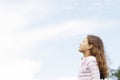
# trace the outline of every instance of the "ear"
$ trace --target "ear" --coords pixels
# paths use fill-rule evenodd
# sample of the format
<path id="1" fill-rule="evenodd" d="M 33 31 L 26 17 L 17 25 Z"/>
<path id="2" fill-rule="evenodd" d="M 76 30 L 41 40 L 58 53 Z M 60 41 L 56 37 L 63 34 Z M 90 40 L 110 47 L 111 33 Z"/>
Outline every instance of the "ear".
<path id="1" fill-rule="evenodd" d="M 94 48 L 93 47 L 93 45 L 88 45 L 89 48 L 88 49 Z"/>

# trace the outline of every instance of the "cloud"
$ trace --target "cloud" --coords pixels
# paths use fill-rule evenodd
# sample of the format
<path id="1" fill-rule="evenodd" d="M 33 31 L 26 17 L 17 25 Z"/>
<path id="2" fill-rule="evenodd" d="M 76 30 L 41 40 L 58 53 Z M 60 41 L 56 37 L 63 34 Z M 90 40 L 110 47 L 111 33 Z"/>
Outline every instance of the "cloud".
<path id="1" fill-rule="evenodd" d="M 84 21 L 80 20 L 81 21 L 72 20 L 74 21 L 66 21 L 59 24 L 55 25 L 44 26 L 43 28 L 38 28 L 35 30 L 28 31 L 24 32 L 16 33 L 16 35 L 11 35 L 11 38 L 13 38 L 14 42 L 13 40 L 13 43 L 16 47 L 14 48 L 18 48 L 17 47 L 18 45 L 20 49 L 24 49 L 33 47 L 37 45 L 37 42 L 41 42 L 41 43 L 47 40 L 54 39 L 54 38 L 58 38 L 60 36 L 65 37 L 69 37 L 75 35 L 81 34 L 93 31 L 94 29 L 95 31 L 94 27 L 95 29 L 97 25 L 98 28 L 98 24 L 93 22 Z M 19 51 L 17 49 L 15 50 Z M 9 40 L 10 40 L 10 39 L 6 39 Z"/>
<path id="2" fill-rule="evenodd" d="M 97 21 L 81 20 L 67 20 L 69 21 L 64 21 L 58 24 L 46 26 L 43 26 L 41 29 L 40 27 L 35 30 L 36 29 L 29 31 L 31 30 L 21 33 L 21 36 L 22 34 L 21 39 L 24 35 L 24 39 L 27 41 L 29 42 L 27 43 L 37 41 L 44 42 L 45 40 L 54 39 L 52 38 L 57 38 L 62 35 L 62 36 L 67 37 L 69 36 L 81 34 L 95 32 L 97 30 L 105 28 L 108 28 L 115 25 L 119 25 L 119 23 L 115 21 L 107 21 L 109 22 L 105 21 L 107 22 L 101 21 Z"/>
<path id="3" fill-rule="evenodd" d="M 70 20 L 68 21 L 64 21 L 58 24 L 46 26 L 43 26 L 41 29 L 40 27 L 36 29 L 27 31 L 25 32 L 21 32 L 14 34 L 16 35 L 11 35 L 11 39 L 7 39 L 5 40 L 10 40 L 14 42 L 12 44 L 11 42 L 8 44 L 12 45 L 16 45 L 12 48 L 14 49 L 9 49 L 11 50 L 15 49 L 19 54 L 19 51 L 24 50 L 29 50 L 36 46 L 37 45 L 39 44 L 37 43 L 45 43 L 43 42 L 59 38 L 68 38 L 76 35 L 96 33 L 101 29 L 107 29 L 111 27 L 120 25 L 119 22 L 120 21 L 97 21 L 81 20 Z M 22 55 L 21 52 L 20 55 Z M 42 54 L 44 53 L 39 53 Z M 9 36 L 10 38 L 10 35 Z"/>
<path id="4" fill-rule="evenodd" d="M 41 64 L 38 62 L 32 61 L 28 59 L 22 59 L 17 57 L 2 55 L 0 55 L 0 76 L 1 74 L 0 80 L 38 80 L 36 79 L 35 78 L 35 74 L 38 73 L 36 72 L 40 70 Z"/>
<path id="5" fill-rule="evenodd" d="M 36 29 L 30 31 L 22 32 L 18 31 L 20 30 L 24 27 L 28 26 L 30 23 L 39 18 L 48 15 L 51 11 L 51 5 L 47 5 L 49 4 L 45 2 L 41 0 L 42 1 L 30 1 L 24 0 L 26 1 L 14 2 L 6 3 L 8 2 L 2 2 L 0 6 L 0 23 L 1 21 L 0 28 L 0 48 L 0 53 L 3 54 L 11 55 L 11 54 L 15 55 L 17 54 L 24 55 L 24 52 L 26 49 L 30 49 L 38 44 L 36 43 L 39 42 L 44 42 L 44 41 L 60 37 L 66 38 L 75 35 L 82 34 L 92 32 L 96 31 L 95 30 L 105 26 L 113 25 L 116 23 L 111 21 L 109 24 L 109 22 L 99 21 L 81 20 L 66 20 L 61 22 L 61 23 L 53 25 L 46 26 L 42 26 L 43 28 L 40 27 Z M 22 52 L 23 54 L 21 54 Z"/>
<path id="6" fill-rule="evenodd" d="M 0 23 L 1 21 L 0 28 L 0 45 L 1 43 L 0 48 L 1 48 L 0 51 L 1 54 L 6 54 L 11 55 L 11 54 L 15 55 L 17 53 L 19 54 L 25 51 L 24 50 L 27 46 L 29 50 L 29 45 L 34 46 L 28 43 L 31 43 L 31 39 L 29 37 L 29 35 L 25 34 L 25 35 L 20 33 L 20 34 L 17 34 L 17 32 L 19 33 L 19 30 L 23 29 L 25 27 L 31 25 L 29 24 L 33 22 L 37 19 L 43 19 L 41 18 L 45 17 L 51 13 L 51 5 L 50 5 L 46 2 L 41 0 L 37 0 L 35 1 L 34 0 L 28 1 L 26 0 L 22 1 L 1 1 L 0 4 Z M 30 41 L 28 40 L 30 39 Z"/>
<path id="7" fill-rule="evenodd" d="M 0 29 L 3 33 L 0 36 L 1 40 L 0 38 L 0 44 L 1 44 L 0 46 L 1 50 L 0 48 L 0 53 L 7 54 L 5 53 L 12 55 L 10 54 L 14 54 L 15 55 L 16 53 L 22 55 L 24 55 L 23 51 L 29 49 L 30 49 L 36 46 L 38 42 L 42 42 L 41 43 L 46 41 L 47 40 L 53 39 L 61 37 L 63 38 L 67 38 L 72 36 L 82 34 L 93 33 L 98 30 L 101 29 L 106 28 L 106 29 L 112 26 L 115 26 L 120 25 L 119 22 L 120 21 L 98 21 L 82 20 L 67 20 L 65 21 L 64 21 L 58 24 L 46 26 L 40 27 L 36 29 L 27 31 L 26 32 L 22 32 L 22 31 L 11 33 L 9 31 L 9 30 L 14 31 L 15 31 L 20 28 L 18 27 L 12 27 L 10 28 L 8 27 L 4 28 L 0 27 L 2 29 Z M 4 32 L 7 30 L 8 30 L 9 33 L 4 34 Z M 21 22 L 20 24 L 22 24 Z M 29 24 L 28 22 L 27 24 Z M 9 29 L 5 29 L 7 28 Z"/>
<path id="8" fill-rule="evenodd" d="M 51 5 L 50 5 L 44 1 L 41 0 L 37 1 L 33 1 L 35 0 L 30 1 L 24 0 L 26 1 L 14 2 L 16 1 L 12 2 L 13 1 L 9 2 L 10 1 L 6 2 L 8 1 L 2 2 L 0 4 L 0 23 L 1 21 L 0 27 L 0 31 L 1 35 L 2 33 L 6 34 L 4 33 L 10 33 L 14 31 L 19 27 L 19 28 L 24 27 L 27 25 L 28 25 L 32 22 L 34 22 L 34 20 L 38 19 L 42 19 L 51 13 L 52 10 Z"/>
<path id="9" fill-rule="evenodd" d="M 19 33 L 13 36 L 16 39 L 14 39 L 17 45 L 21 46 L 21 48 L 30 47 L 31 43 L 33 45 L 31 46 L 38 44 L 35 42 L 43 42 L 50 39 L 57 38 L 62 35 L 62 36 L 66 37 L 74 35 L 82 34 L 86 33 L 90 33 L 102 28 L 108 28 L 115 25 L 120 25 L 116 22 L 118 21 L 111 21 L 107 22 L 101 21 L 102 22 L 98 21 L 99 22 L 95 21 L 79 20 L 71 20 L 69 21 L 65 21 L 55 25 L 44 26 L 43 28 L 38 28 L 35 30 L 28 31 Z"/>
<path id="10" fill-rule="evenodd" d="M 27 1 L 25 2 L 19 2 L 21 3 L 13 2 L 8 3 L 6 2 L 0 2 L 0 23 L 1 21 L 0 28 L 0 76 L 1 74 L 0 80 L 33 80 L 37 80 L 35 75 L 37 71 L 39 71 L 41 67 L 41 61 L 38 62 L 36 61 L 31 60 L 27 58 L 26 59 L 21 57 L 20 56 L 20 55 L 24 55 L 26 47 L 29 49 L 29 40 L 27 39 L 28 41 L 24 40 L 26 36 L 19 34 L 16 33 L 20 31 L 19 30 L 27 25 L 29 25 L 29 23 L 34 21 L 38 15 L 39 19 L 40 19 L 44 17 L 48 14 L 49 14 L 48 12 L 50 7 L 46 6 L 48 5 L 44 3 L 39 1 L 39 2 L 40 3 L 31 1 L 27 2 Z M 32 44 L 31 46 L 33 46 Z"/>

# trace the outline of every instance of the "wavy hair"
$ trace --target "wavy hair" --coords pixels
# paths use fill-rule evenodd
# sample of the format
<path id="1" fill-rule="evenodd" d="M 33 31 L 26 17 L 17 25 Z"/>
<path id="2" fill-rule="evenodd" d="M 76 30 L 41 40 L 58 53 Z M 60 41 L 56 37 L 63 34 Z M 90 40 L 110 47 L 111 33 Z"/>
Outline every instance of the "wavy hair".
<path id="1" fill-rule="evenodd" d="M 105 55 L 103 42 L 102 41 L 98 36 L 92 35 L 88 35 L 87 37 L 88 41 L 88 45 L 93 45 L 93 46 L 90 50 L 90 55 L 94 56 L 95 57 L 96 57 L 97 62 L 99 69 L 100 75 L 100 79 L 104 79 L 103 80 L 108 77 L 108 68 Z"/>

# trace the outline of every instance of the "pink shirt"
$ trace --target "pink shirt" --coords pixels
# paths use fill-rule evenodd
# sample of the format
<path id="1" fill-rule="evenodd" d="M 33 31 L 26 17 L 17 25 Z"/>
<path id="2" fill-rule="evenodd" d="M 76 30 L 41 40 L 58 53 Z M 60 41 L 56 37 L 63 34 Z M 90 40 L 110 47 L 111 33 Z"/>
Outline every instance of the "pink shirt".
<path id="1" fill-rule="evenodd" d="M 80 69 L 79 73 L 78 80 L 100 80 L 100 74 L 99 70 L 96 59 L 94 56 L 89 56 L 87 57 L 83 57 L 81 62 Z"/>

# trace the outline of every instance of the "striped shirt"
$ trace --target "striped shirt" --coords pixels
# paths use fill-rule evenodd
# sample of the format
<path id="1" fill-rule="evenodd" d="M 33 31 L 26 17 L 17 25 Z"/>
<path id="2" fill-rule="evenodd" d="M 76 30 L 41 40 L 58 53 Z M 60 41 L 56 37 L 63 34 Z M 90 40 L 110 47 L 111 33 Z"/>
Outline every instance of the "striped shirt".
<path id="1" fill-rule="evenodd" d="M 94 56 L 90 56 L 86 57 L 83 57 L 81 63 L 78 77 L 78 80 L 100 80 L 100 74 L 99 70 L 96 59 Z"/>

